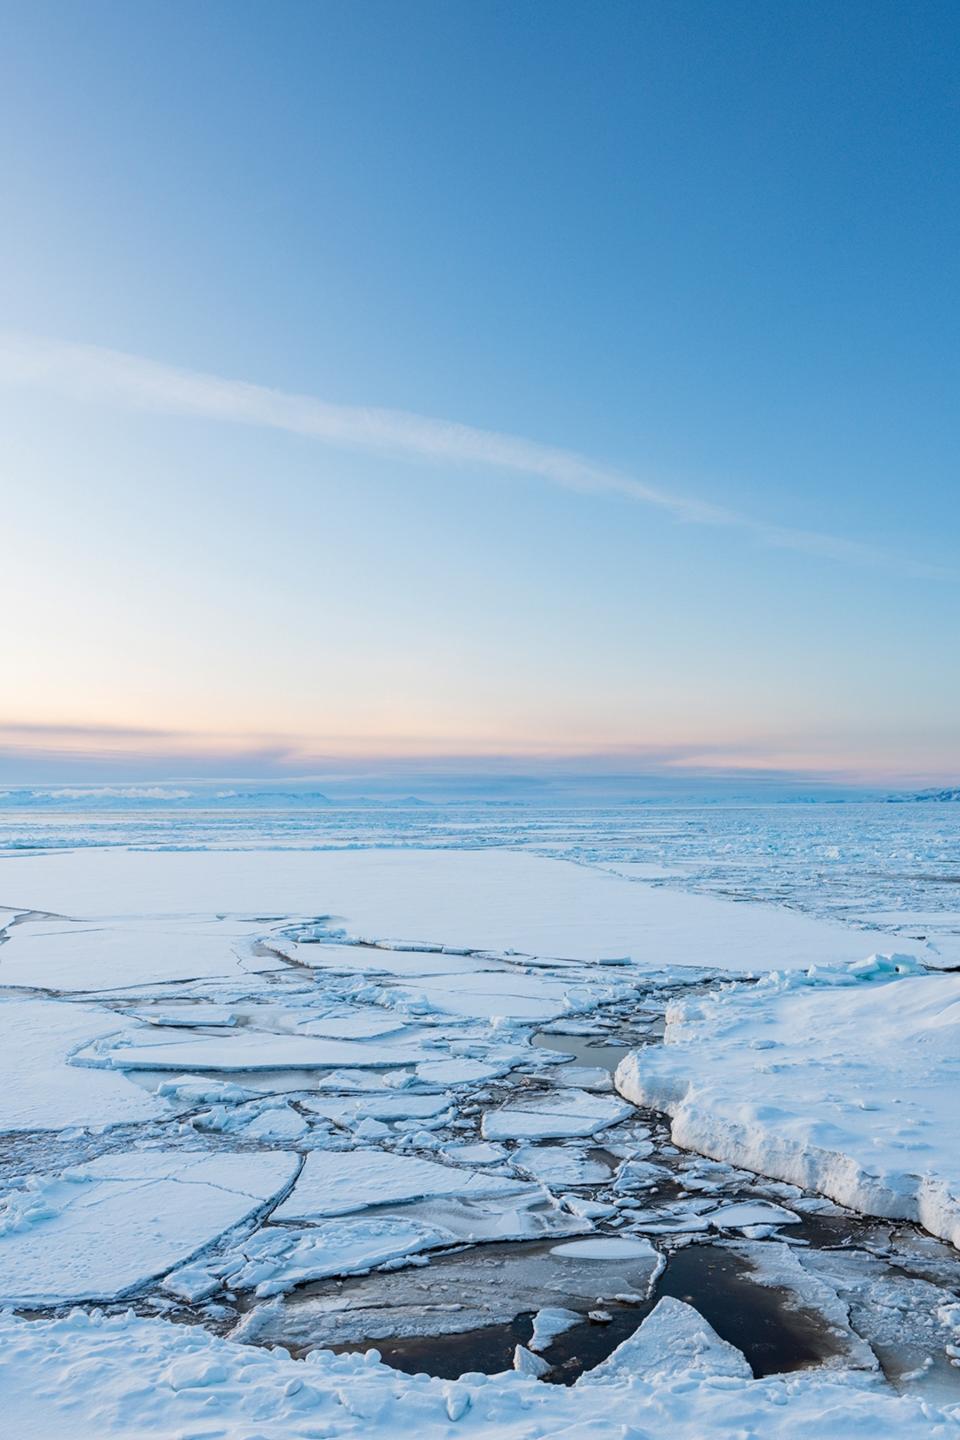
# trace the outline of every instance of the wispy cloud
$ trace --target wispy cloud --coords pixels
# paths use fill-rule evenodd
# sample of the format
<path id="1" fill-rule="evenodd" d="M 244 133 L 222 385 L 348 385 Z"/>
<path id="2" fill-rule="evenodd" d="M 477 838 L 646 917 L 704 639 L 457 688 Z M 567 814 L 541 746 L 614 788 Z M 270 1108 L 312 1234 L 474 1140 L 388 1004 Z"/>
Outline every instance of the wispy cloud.
<path id="1" fill-rule="evenodd" d="M 79 783 L 136 786 L 152 783 L 308 781 L 321 787 L 352 785 L 357 792 L 389 782 L 409 791 L 422 784 L 452 780 L 474 784 L 478 795 L 500 781 L 548 788 L 556 781 L 603 781 L 625 795 L 636 780 L 667 783 L 706 779 L 800 780 L 864 784 L 939 785 L 952 783 L 957 773 L 955 740 L 925 747 L 922 765 L 904 763 L 898 743 L 875 738 L 867 748 L 857 736 L 755 735 L 749 738 L 651 742 L 561 742 L 438 737 L 354 736 L 234 733 L 115 724 L 6 721 L 0 718 L 0 802 L 9 785 L 57 784 L 69 787 Z"/>
<path id="2" fill-rule="evenodd" d="M 730 509 L 676 494 L 575 452 L 516 436 L 398 410 L 331 404 L 311 396 L 287 393 L 263 386 L 187 370 L 118 351 L 57 340 L 8 333 L 0 335 L 0 383 L 30 385 L 73 397 L 162 413 L 280 430 L 309 437 L 327 445 L 446 464 L 479 466 L 538 478 L 569 490 L 612 494 L 668 512 L 679 522 L 744 532 L 763 546 L 799 552 L 851 565 L 886 568 L 902 576 L 957 580 L 959 572 L 890 553 L 865 543 L 820 532 L 778 525 Z"/>

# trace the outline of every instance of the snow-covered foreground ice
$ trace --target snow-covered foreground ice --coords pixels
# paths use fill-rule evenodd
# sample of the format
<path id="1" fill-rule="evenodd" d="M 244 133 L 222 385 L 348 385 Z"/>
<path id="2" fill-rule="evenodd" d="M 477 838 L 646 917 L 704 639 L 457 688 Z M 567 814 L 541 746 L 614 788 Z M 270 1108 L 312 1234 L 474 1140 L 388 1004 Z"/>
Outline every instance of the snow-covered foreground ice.
<path id="1" fill-rule="evenodd" d="M 649 1342 L 638 1338 L 634 1356 L 621 1355 L 613 1375 L 570 1389 L 549 1385 L 514 1371 L 490 1377 L 472 1373 L 455 1382 L 404 1376 L 381 1363 L 374 1349 L 365 1356 L 316 1351 L 305 1361 L 216 1338 L 200 1329 L 126 1315 L 104 1318 L 76 1313 L 60 1320 L 32 1322 L 0 1316 L 0 1384 L 6 1428 L 20 1440 L 48 1440 L 67 1431 L 78 1440 L 202 1439 L 327 1440 L 348 1436 L 387 1440 L 412 1432 L 428 1440 L 449 1440 L 458 1433 L 495 1440 L 641 1440 L 664 1435 L 690 1440 L 713 1436 L 776 1436 L 778 1440 L 920 1440 L 954 1440 L 957 1425 L 934 1414 L 916 1399 L 896 1396 L 873 1377 L 851 1372 L 804 1373 L 758 1381 L 747 1377 L 725 1349 L 710 1341 L 705 1328 L 659 1316 Z"/>
<path id="2" fill-rule="evenodd" d="M 728 988 L 669 1007 L 664 1046 L 641 1049 L 620 1063 L 615 1084 L 628 1099 L 669 1113 L 676 1144 L 821 1193 L 862 1213 L 917 1221 L 931 1232 L 960 1245 L 960 1148 L 957 1125 L 957 1085 L 960 1080 L 960 975 L 912 973 L 915 968 L 875 959 L 847 969 L 784 977 L 774 973 L 755 986 Z"/>
<path id="3" fill-rule="evenodd" d="M 0 1302 L 26 1313 L 0 1316 L 0 1410 L 17 1438 L 92 1437 L 394 1437 L 415 1425 L 427 1440 L 460 1433 L 531 1440 L 694 1435 L 860 1436 L 956 1434 L 960 1403 L 960 1272 L 954 1252 L 918 1234 L 864 1231 L 811 1189 L 869 1208 L 868 1195 L 822 1184 L 817 1147 L 843 1130 L 845 1163 L 867 1161 L 905 1208 L 874 1211 L 917 1218 L 941 1234 L 955 1175 L 948 1165 L 949 1079 L 955 1074 L 957 977 L 861 963 L 870 943 L 862 933 L 780 910 L 651 888 L 626 861 L 620 872 L 512 851 L 145 853 L 102 851 L 0 859 L 0 1243 Z M 708 1138 L 750 1108 L 814 1170 L 789 1173 Z M 377 1341 L 396 1367 L 325 1349 Z M 699 1158 L 669 1144 L 661 1109 L 672 1110 L 676 1140 L 745 1167 Z M 615 1094 L 608 1072 L 631 1049 Z M 683 1106 L 704 1134 L 681 1133 Z M 648 1073 L 661 1084 L 653 1099 L 640 1090 Z M 778 968 L 778 979 L 729 981 Z M 666 1046 L 656 1028 L 670 1002 Z"/>

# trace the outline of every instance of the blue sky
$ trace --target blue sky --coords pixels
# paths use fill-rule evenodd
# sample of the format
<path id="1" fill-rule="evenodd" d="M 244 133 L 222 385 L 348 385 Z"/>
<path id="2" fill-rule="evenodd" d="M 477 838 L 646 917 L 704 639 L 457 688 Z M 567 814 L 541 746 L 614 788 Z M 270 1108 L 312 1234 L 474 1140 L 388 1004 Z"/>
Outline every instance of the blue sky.
<path id="1" fill-rule="evenodd" d="M 0 745 L 6 772 L 29 778 L 53 760 L 74 771 L 230 768 L 311 773 L 333 756 L 565 757 L 672 772 L 753 769 L 897 780 L 955 779 L 960 769 L 958 406 L 960 211 L 956 6 L 944 4 L 332 3 L 40 3 L 2 9 L 0 137 L 5 223 L 0 229 L 0 377 L 5 557 L 0 589 L 11 625 L 0 687 Z"/>

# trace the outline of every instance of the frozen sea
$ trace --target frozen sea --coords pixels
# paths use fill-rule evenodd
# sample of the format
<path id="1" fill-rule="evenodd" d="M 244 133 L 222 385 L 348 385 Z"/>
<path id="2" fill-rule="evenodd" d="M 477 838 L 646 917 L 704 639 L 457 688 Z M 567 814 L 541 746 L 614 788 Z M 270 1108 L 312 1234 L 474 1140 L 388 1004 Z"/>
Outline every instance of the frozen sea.
<path id="1" fill-rule="evenodd" d="M 301 792 L 253 790 L 212 796 L 188 785 L 62 791 L 57 788 L 0 792 L 0 853 L 111 846 L 153 849 L 513 848 L 610 867 L 656 884 L 743 901 L 765 901 L 854 925 L 879 925 L 907 936 L 960 936 L 960 803 L 829 800 L 761 804 L 702 800 L 605 805 L 495 802 L 320 804 Z"/>
<path id="2" fill-rule="evenodd" d="M 955 1116 L 960 1036 L 960 805 L 934 802 L 682 803 L 335 803 L 301 792 L 153 786 L 12 791 L 0 803 L 0 1402 L 12 1434 L 49 1440 L 67 1424 L 80 1437 L 393 1437 L 415 1424 L 424 1435 L 639 1440 L 651 1435 L 875 1436 L 960 1435 L 960 1153 Z"/>

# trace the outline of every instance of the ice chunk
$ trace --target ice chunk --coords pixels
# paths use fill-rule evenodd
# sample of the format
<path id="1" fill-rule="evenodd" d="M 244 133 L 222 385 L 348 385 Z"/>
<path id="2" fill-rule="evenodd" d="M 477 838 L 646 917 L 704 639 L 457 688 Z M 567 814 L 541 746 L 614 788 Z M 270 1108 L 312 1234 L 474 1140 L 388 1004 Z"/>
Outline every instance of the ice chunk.
<path id="1" fill-rule="evenodd" d="M 703 1213 L 702 1218 L 715 1228 L 723 1229 L 787 1225 L 800 1223 L 800 1217 L 794 1212 L 771 1202 L 757 1200 L 740 1203 L 725 1204 L 714 1210 Z"/>
<path id="2" fill-rule="evenodd" d="M 578 1386 L 615 1382 L 638 1378 L 647 1381 L 692 1373 L 701 1376 L 729 1376 L 750 1380 L 753 1373 L 743 1353 L 722 1339 L 693 1307 L 673 1297 L 663 1297 L 635 1332 L 597 1366 L 579 1378 Z"/>
<path id="3" fill-rule="evenodd" d="M 510 1067 L 509 1062 L 498 1062 L 490 1063 L 468 1058 L 451 1058 L 442 1060 L 434 1059 L 417 1064 L 417 1077 L 428 1084 L 443 1085 L 455 1085 L 480 1082 L 495 1078 L 505 1073 Z"/>
<path id="4" fill-rule="evenodd" d="M 551 1253 L 566 1259 L 576 1260 L 580 1259 L 609 1261 L 628 1260 L 645 1260 L 658 1261 L 660 1256 L 650 1242 L 644 1239 L 621 1236 L 614 1238 L 600 1237 L 561 1244 L 553 1247 Z"/>
<path id="5" fill-rule="evenodd" d="M 500 1162 L 506 1158 L 508 1153 L 504 1147 L 496 1144 L 480 1141 L 446 1145 L 443 1151 L 444 1157 L 458 1164 L 471 1165 L 486 1165 Z"/>
<path id="6" fill-rule="evenodd" d="M 551 1368 L 550 1364 L 541 1357 L 535 1354 L 519 1343 L 515 1348 L 513 1360 L 513 1367 L 518 1373 L 535 1378 L 540 1378 L 549 1372 Z"/>
<path id="7" fill-rule="evenodd" d="M 529 1346 L 530 1351 L 537 1352 L 547 1349 L 556 1337 L 582 1322 L 584 1318 L 579 1312 L 562 1307 L 544 1307 L 534 1316 L 532 1337 Z"/>

